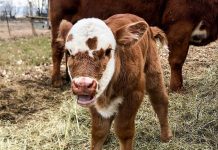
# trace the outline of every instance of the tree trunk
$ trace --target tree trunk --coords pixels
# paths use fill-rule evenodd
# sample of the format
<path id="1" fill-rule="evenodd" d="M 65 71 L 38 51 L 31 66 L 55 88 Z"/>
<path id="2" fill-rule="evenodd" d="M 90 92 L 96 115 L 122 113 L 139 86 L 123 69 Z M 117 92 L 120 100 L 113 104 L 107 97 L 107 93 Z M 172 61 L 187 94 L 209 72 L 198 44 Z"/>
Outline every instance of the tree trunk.
<path id="1" fill-rule="evenodd" d="M 30 19 L 31 26 L 32 30 L 32 34 L 35 36 L 37 36 L 37 35 L 34 25 L 34 19 L 32 18 L 33 14 L 32 2 L 29 1 L 30 13 L 31 18 Z"/>
<path id="2" fill-rule="evenodd" d="M 6 15 L 5 16 L 6 19 L 8 32 L 10 37 L 11 37 L 11 33 L 9 24 L 9 20 L 8 15 L 6 9 L 5 12 Z"/>
<path id="3" fill-rule="evenodd" d="M 47 21 L 48 29 L 51 29 L 50 18 L 50 0 L 48 0 L 48 13 L 47 11 L 48 17 Z"/>

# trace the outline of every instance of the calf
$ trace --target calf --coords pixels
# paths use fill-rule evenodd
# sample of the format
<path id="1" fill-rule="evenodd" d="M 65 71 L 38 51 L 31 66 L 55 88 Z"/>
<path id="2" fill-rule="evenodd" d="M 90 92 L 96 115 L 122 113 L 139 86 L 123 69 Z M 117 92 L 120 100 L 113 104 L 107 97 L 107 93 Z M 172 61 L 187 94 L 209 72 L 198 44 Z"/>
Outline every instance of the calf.
<path id="1" fill-rule="evenodd" d="M 163 32 L 157 28 L 150 28 L 144 20 L 134 15 L 126 14 L 119 14 L 109 18 L 103 22 L 102 20 L 94 18 L 83 19 L 79 21 L 74 25 L 66 21 L 62 21 L 60 28 L 60 32 L 59 39 L 65 47 L 69 54 L 68 65 L 68 69 L 71 80 L 71 85 L 73 93 L 77 96 L 77 103 L 82 106 L 90 108 L 92 119 L 92 132 L 91 149 L 96 150 L 101 149 L 109 131 L 113 120 L 115 124 L 115 132 L 119 139 L 121 150 L 132 150 L 135 127 L 134 122 L 137 111 L 143 99 L 146 87 L 153 107 L 160 121 L 161 133 L 161 140 L 165 142 L 169 141 L 172 136 L 168 123 L 167 112 L 168 114 L 168 98 L 165 87 L 163 83 L 163 77 L 157 49 L 155 39 L 158 36 L 163 43 L 165 39 Z"/>

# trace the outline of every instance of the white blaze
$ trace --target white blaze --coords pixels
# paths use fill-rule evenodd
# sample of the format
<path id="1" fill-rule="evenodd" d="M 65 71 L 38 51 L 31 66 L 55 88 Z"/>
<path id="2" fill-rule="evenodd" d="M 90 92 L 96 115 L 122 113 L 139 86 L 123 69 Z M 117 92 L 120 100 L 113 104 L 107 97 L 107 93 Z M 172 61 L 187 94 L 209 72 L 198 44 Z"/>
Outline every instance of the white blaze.
<path id="1" fill-rule="evenodd" d="M 86 42 L 89 38 L 93 38 L 96 37 L 97 39 L 97 48 L 96 50 L 104 49 L 105 51 L 111 44 L 111 48 L 114 49 L 115 49 L 116 45 L 116 41 L 113 34 L 111 30 L 102 20 L 95 18 L 86 18 L 88 19 L 83 19 L 79 21 L 74 25 L 73 26 L 69 32 L 68 35 L 72 34 L 73 35 L 73 39 L 69 41 L 66 42 L 65 46 L 68 50 L 72 56 L 79 52 L 83 52 L 87 51 L 90 53 L 94 50 L 90 50 L 86 43 Z M 92 56 L 91 53 L 90 56 Z"/>
<path id="2" fill-rule="evenodd" d="M 114 51 L 111 51 L 111 57 L 107 64 L 106 68 L 103 73 L 101 78 L 98 82 L 99 86 L 99 88 L 95 97 L 97 98 L 101 96 L 100 95 L 104 92 L 112 78 L 115 71 L 115 64 Z"/>
<path id="3" fill-rule="evenodd" d="M 68 41 L 65 43 L 65 47 L 69 52 L 71 55 L 75 55 L 79 52 L 88 52 L 89 56 L 93 57 L 92 51 L 97 51 L 102 49 L 105 50 L 109 48 L 113 49 L 111 50 L 111 56 L 102 75 L 101 79 L 97 81 L 98 87 L 96 95 L 96 96 L 93 98 L 98 99 L 105 90 L 107 87 L 113 76 L 115 69 L 115 55 L 116 41 L 114 36 L 111 30 L 102 20 L 95 18 L 86 18 L 88 19 L 83 19 L 79 21 L 74 25 L 73 26 L 69 32 L 68 35 L 72 34 L 73 37 L 72 40 Z M 97 48 L 94 50 L 90 50 L 87 44 L 87 40 L 96 37 L 97 39 Z M 111 106 L 104 111 L 108 112 L 114 112 L 114 106 Z M 71 81 L 75 80 L 71 76 L 69 67 L 68 65 L 68 69 L 71 80 Z M 120 103 L 120 101 L 116 101 L 116 103 Z M 112 105 L 116 105 L 118 104 L 114 104 Z M 68 37 L 67 35 L 66 40 Z"/>

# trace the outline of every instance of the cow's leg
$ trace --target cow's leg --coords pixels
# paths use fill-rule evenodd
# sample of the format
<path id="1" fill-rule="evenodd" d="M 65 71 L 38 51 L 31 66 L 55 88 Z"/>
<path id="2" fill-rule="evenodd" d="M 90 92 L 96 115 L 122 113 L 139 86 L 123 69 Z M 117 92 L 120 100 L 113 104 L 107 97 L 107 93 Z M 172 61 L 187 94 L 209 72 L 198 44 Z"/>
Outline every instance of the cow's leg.
<path id="1" fill-rule="evenodd" d="M 55 25 L 52 25 L 52 53 L 53 69 L 52 72 L 52 83 L 53 87 L 60 87 L 63 83 L 61 76 L 60 69 L 61 61 L 63 57 L 64 52 L 63 51 L 59 46 L 57 42 L 56 42 L 58 31 L 58 25 L 54 24 Z"/>
<path id="2" fill-rule="evenodd" d="M 91 144 L 91 150 L 101 150 L 104 142 L 105 141 L 110 130 L 112 119 L 113 121 L 113 117 L 109 118 L 104 118 L 97 112 L 95 108 L 91 108 L 90 110 L 92 117 L 92 128 L 91 135 L 92 133 Z"/>
<path id="3" fill-rule="evenodd" d="M 118 136 L 120 145 L 120 150 L 132 150 L 133 148 L 133 142 L 135 130 L 135 117 L 138 109 L 140 105 L 142 100 L 143 100 L 144 92 L 133 92 L 132 94 L 128 96 L 129 97 L 124 100 L 125 102 L 120 107 L 119 112 L 116 117 L 115 120 L 115 124 L 114 126 L 116 135 Z"/>
<path id="4" fill-rule="evenodd" d="M 146 65 L 145 71 L 146 75 L 146 89 L 149 95 L 150 100 L 153 107 L 156 113 L 160 123 L 161 133 L 161 141 L 166 142 L 167 142 L 171 139 L 172 135 L 171 129 L 170 129 L 168 121 L 168 97 L 164 83 L 162 70 L 158 54 L 157 55 L 157 51 L 153 50 L 151 51 L 149 51 L 148 55 L 149 57 L 148 61 Z"/>
<path id="5" fill-rule="evenodd" d="M 182 72 L 182 68 L 188 52 L 189 46 L 189 42 L 191 34 L 193 27 L 193 25 L 187 22 L 177 22 L 177 23 L 170 26 L 167 32 L 167 36 L 169 41 L 169 48 L 170 52 L 169 55 L 169 62 L 171 69 L 171 70 L 170 89 L 174 91 L 180 90 L 182 88 L 183 84 Z"/>

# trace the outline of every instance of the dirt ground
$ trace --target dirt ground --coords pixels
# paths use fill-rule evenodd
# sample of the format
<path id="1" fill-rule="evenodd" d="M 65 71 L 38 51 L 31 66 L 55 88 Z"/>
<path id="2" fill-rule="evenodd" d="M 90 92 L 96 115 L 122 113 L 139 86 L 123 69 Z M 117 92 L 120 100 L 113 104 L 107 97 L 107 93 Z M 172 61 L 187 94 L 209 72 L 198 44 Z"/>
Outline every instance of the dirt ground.
<path id="1" fill-rule="evenodd" d="M 0 120 L 11 121 L 9 122 L 17 123 L 20 121 L 22 122 L 27 119 L 32 117 L 31 115 L 37 112 L 45 109 L 52 108 L 62 100 L 60 93 L 61 93 L 67 89 L 60 89 L 52 88 L 50 83 L 51 61 L 50 55 L 47 54 L 50 53 L 50 41 L 48 36 L 44 37 L 45 42 L 44 47 L 34 58 L 30 58 L 32 54 L 23 54 L 25 51 L 29 51 L 25 53 L 33 53 L 30 51 L 34 51 L 32 47 L 37 47 L 34 45 L 39 45 L 40 49 L 43 45 L 40 36 L 35 38 L 31 37 L 29 38 L 35 39 L 29 43 L 28 37 L 21 39 L 6 41 L 5 40 L 0 43 L 0 47 L 2 43 L 8 43 L 2 47 L 9 51 L 2 53 L 0 64 L 1 65 L 0 72 Z M 8 53 L 9 53 L 11 57 L 7 57 Z M 26 50 L 24 49 L 26 45 Z M 37 50 L 39 48 L 34 48 Z M 12 41 L 12 44 L 9 42 Z"/>

